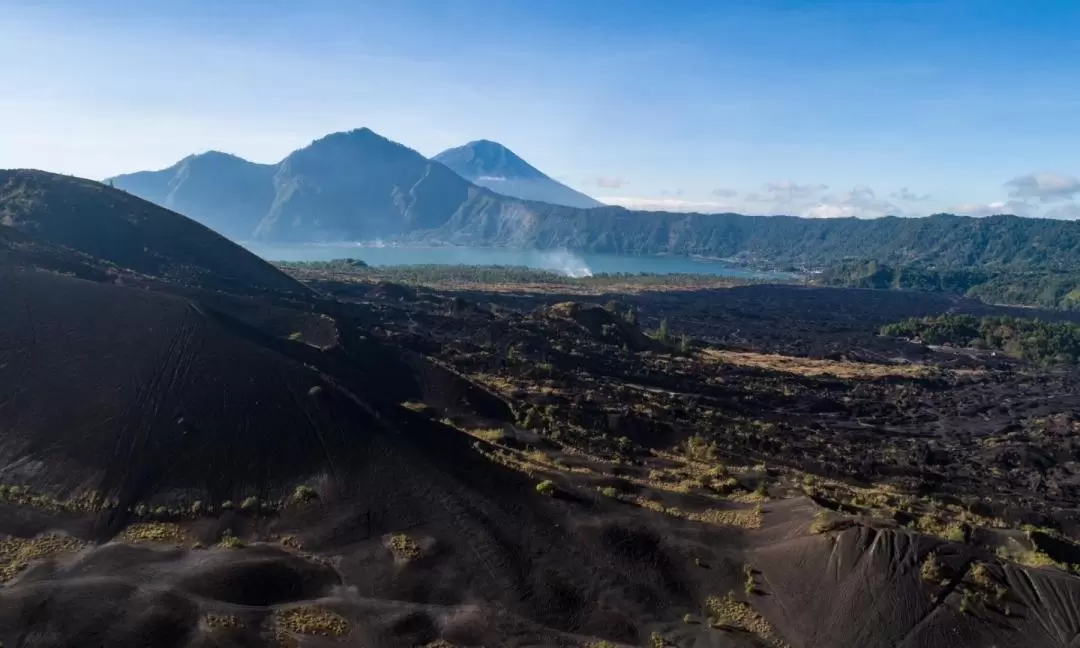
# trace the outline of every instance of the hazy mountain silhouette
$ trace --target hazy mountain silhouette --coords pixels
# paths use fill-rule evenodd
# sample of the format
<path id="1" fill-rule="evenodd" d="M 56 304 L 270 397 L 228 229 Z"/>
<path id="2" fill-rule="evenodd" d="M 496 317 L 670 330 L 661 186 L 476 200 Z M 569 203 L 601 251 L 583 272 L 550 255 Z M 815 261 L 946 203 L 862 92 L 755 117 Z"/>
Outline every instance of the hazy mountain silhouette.
<path id="1" fill-rule="evenodd" d="M 1080 223 L 1003 216 L 980 219 L 941 214 L 925 218 L 830 219 L 631 211 L 613 206 L 582 208 L 509 197 L 472 183 L 443 164 L 364 128 L 321 138 L 273 165 L 260 165 L 218 152 L 190 157 L 163 171 L 119 176 L 110 180 L 119 188 L 181 212 L 234 239 L 285 243 L 393 239 L 402 241 L 527 247 L 624 254 L 668 254 L 742 258 L 756 262 L 817 266 L 847 259 L 861 259 L 896 265 L 970 266 L 1071 269 L 1080 261 Z M 478 178 L 499 172 L 531 182 L 543 182 L 544 175 L 498 144 L 482 142 L 439 155 Z"/>
<path id="2" fill-rule="evenodd" d="M 602 203 L 555 180 L 541 172 L 501 144 L 487 140 L 480 140 L 447 150 L 431 158 L 445 165 L 470 182 L 503 195 L 527 200 L 583 208 L 600 207 Z"/>
<path id="3" fill-rule="evenodd" d="M 111 180 L 115 186 L 162 206 L 193 217 L 216 231 L 232 238 L 247 239 L 265 216 L 274 200 L 273 179 L 277 166 L 252 163 L 236 156 L 216 151 L 189 156 L 170 167 L 159 171 L 146 171 L 116 177 Z"/>
<path id="4" fill-rule="evenodd" d="M 255 164 L 227 154 L 214 153 L 192 156 L 165 170 L 121 175 L 108 180 L 113 185 L 148 200 L 179 211 L 231 237 L 242 240 L 254 238 L 273 241 L 361 240 L 397 236 L 411 231 L 438 228 L 464 204 L 487 191 L 474 186 L 449 169 L 404 146 L 387 139 L 364 127 L 353 131 L 330 134 L 293 153 L 276 165 Z"/>

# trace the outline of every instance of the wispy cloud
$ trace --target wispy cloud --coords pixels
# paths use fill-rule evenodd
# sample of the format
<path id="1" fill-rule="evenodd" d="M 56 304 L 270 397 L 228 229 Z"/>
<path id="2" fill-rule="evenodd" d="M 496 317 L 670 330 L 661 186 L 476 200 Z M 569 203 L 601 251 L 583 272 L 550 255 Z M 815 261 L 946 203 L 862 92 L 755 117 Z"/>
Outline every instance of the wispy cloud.
<path id="1" fill-rule="evenodd" d="M 617 177 L 611 177 L 605 176 L 603 177 L 597 177 L 594 182 L 597 187 L 608 189 L 620 189 L 625 183 L 624 179 Z"/>
<path id="2" fill-rule="evenodd" d="M 1007 214 L 1021 216 L 1032 216 L 1034 211 L 1029 203 L 1019 200 L 1009 200 L 1007 201 L 996 201 L 985 203 L 972 202 L 956 205 L 947 210 L 952 213 L 977 217 L 984 217 Z"/>
<path id="3" fill-rule="evenodd" d="M 894 200 L 905 202 L 920 202 L 928 200 L 931 197 L 927 194 L 918 194 L 912 191 L 908 187 L 904 187 L 889 195 Z"/>
<path id="4" fill-rule="evenodd" d="M 1023 199 L 1035 199 L 1045 202 L 1070 199 L 1080 191 L 1080 179 L 1061 173 L 1050 172 L 1046 173 L 1032 173 L 1015 178 L 1005 183 L 1005 187 L 1010 191 L 1009 197 Z"/>
<path id="5" fill-rule="evenodd" d="M 737 191 L 732 189 L 722 188 L 717 188 L 712 190 L 711 195 L 722 198 L 731 198 L 736 196 L 740 193 Z"/>
<path id="6" fill-rule="evenodd" d="M 621 206 L 631 210 L 652 211 L 686 212 L 695 213 L 713 213 L 734 211 L 733 206 L 729 203 L 713 201 L 696 201 L 673 197 L 632 197 L 614 196 L 606 197 L 600 196 L 596 198 L 605 204 Z"/>
<path id="7" fill-rule="evenodd" d="M 1048 210 L 1044 215 L 1046 218 L 1050 218 L 1066 220 L 1080 220 L 1080 204 L 1074 203 L 1069 203 Z"/>
<path id="8" fill-rule="evenodd" d="M 903 215 L 903 211 L 889 201 L 878 198 L 875 190 L 868 186 L 860 185 L 842 194 L 835 196 L 823 196 L 818 203 L 805 209 L 802 213 L 803 217 L 816 218 L 836 218 L 849 217 L 874 218 L 889 215 Z"/>
<path id="9" fill-rule="evenodd" d="M 810 198 L 824 191 L 828 190 L 829 186 L 822 184 L 801 184 L 791 181 L 782 181 L 778 182 L 769 182 L 762 186 L 762 190 L 774 200 L 782 202 L 793 202 Z"/>

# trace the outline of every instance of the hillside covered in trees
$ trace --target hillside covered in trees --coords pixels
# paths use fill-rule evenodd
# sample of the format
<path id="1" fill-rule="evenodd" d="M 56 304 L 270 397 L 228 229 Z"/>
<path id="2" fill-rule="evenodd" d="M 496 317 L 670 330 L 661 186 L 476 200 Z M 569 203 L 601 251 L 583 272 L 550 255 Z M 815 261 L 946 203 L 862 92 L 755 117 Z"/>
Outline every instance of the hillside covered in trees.
<path id="1" fill-rule="evenodd" d="M 988 316 L 980 318 L 970 315 L 945 315 L 909 319 L 884 326 L 881 335 L 906 338 L 933 345 L 945 345 L 1002 351 L 1041 365 L 1067 364 L 1074 365 L 1080 357 L 1080 325 L 1068 322 L 1048 322 L 1043 320 L 1002 316 Z"/>
<path id="2" fill-rule="evenodd" d="M 832 263 L 819 276 L 817 281 L 825 285 L 874 289 L 913 290 L 961 295 L 989 303 L 1030 306 L 1061 310 L 1080 310 L 1080 272 L 1072 271 L 1006 269 L 989 267 L 963 268 L 930 268 L 922 266 L 891 266 L 872 261 Z"/>

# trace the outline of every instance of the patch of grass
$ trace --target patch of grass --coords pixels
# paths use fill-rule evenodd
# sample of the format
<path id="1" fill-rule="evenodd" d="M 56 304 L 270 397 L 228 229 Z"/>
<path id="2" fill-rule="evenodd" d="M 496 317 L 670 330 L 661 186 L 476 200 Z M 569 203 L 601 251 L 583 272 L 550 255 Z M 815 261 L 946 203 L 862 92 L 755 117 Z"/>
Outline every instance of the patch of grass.
<path id="1" fill-rule="evenodd" d="M 1066 569 L 1066 566 L 1059 563 L 1045 553 L 1037 549 L 1029 549 L 1021 545 L 1015 539 L 1010 539 L 1008 545 L 997 548 L 997 556 L 1005 560 L 1009 560 L 1028 567 L 1049 567 L 1051 566 Z"/>
<path id="2" fill-rule="evenodd" d="M 234 615 L 227 615 L 207 614 L 204 619 L 207 626 L 214 629 L 226 629 L 243 628 L 245 624 L 240 618 Z"/>
<path id="3" fill-rule="evenodd" d="M 299 485 L 295 487 L 291 499 L 295 503 L 301 504 L 310 502 L 320 498 L 316 490 L 310 486 L 306 485 Z"/>
<path id="4" fill-rule="evenodd" d="M 405 534 L 400 533 L 391 535 L 388 541 L 388 547 L 397 560 L 410 560 L 420 557 L 422 552 L 419 544 Z"/>
<path id="5" fill-rule="evenodd" d="M 832 527 L 832 521 L 829 512 L 825 509 L 821 509 L 815 513 L 814 518 L 809 527 L 809 532 L 812 534 L 822 534 L 828 532 Z"/>
<path id="6" fill-rule="evenodd" d="M 470 434 L 478 438 L 491 443 L 501 443 L 506 437 L 504 430 L 497 428 L 492 428 L 490 429 L 480 429 L 471 431 Z"/>
<path id="7" fill-rule="evenodd" d="M 695 435 L 686 439 L 683 449 L 684 455 L 688 461 L 696 461 L 708 463 L 716 460 L 718 455 L 718 449 L 714 441 L 711 441 L 699 435 Z"/>
<path id="8" fill-rule="evenodd" d="M 684 516 L 691 520 L 713 524 L 738 526 L 749 529 L 756 529 L 761 527 L 763 522 L 763 514 L 760 507 L 748 510 L 728 510 L 710 509 L 703 512 L 694 512 Z"/>
<path id="9" fill-rule="evenodd" d="M 704 358 L 733 365 L 809 377 L 834 377 L 842 379 L 870 379 L 886 377 L 921 377 L 930 372 L 926 366 L 915 364 L 902 364 L 894 365 L 828 360 L 748 352 L 741 352 L 713 349 L 707 349 L 701 354 Z"/>
<path id="10" fill-rule="evenodd" d="M 744 564 L 743 570 L 745 578 L 744 587 L 744 591 L 747 596 L 750 596 L 754 594 L 756 590 L 756 582 L 754 576 L 754 570 L 750 564 Z"/>
<path id="11" fill-rule="evenodd" d="M 30 539 L 11 537 L 0 540 L 0 582 L 6 582 L 28 567 L 30 563 L 36 560 L 41 560 L 79 551 L 85 547 L 86 543 L 74 537 L 52 534 Z"/>
<path id="12" fill-rule="evenodd" d="M 620 497 L 620 492 L 616 488 L 608 486 L 601 489 L 600 492 L 607 497 L 617 499 Z"/>
<path id="13" fill-rule="evenodd" d="M 769 623 L 748 604 L 736 599 L 733 593 L 729 592 L 726 597 L 713 596 L 706 599 L 703 606 L 706 615 L 715 619 L 716 625 L 722 628 L 741 629 L 757 635 L 770 641 L 775 645 L 780 646 L 784 645 L 775 637 L 773 630 Z"/>
<path id="14" fill-rule="evenodd" d="M 219 541 L 218 546 L 222 548 L 231 549 L 240 549 L 246 546 L 240 539 L 233 535 L 230 531 L 226 530 Z"/>
<path id="15" fill-rule="evenodd" d="M 290 333 L 288 337 L 289 341 L 301 341 L 303 337 L 303 333 L 299 331 L 295 331 Z"/>
<path id="16" fill-rule="evenodd" d="M 337 613 L 322 607 L 307 605 L 278 611 L 276 615 L 277 623 L 281 628 L 297 634 L 331 637 L 343 637 L 349 633 L 349 625 L 347 620 Z"/>
<path id="17" fill-rule="evenodd" d="M 543 480 L 536 485 L 535 489 L 539 494 L 547 496 L 553 496 L 556 491 L 556 485 L 550 480 Z"/>
<path id="18" fill-rule="evenodd" d="M 971 576 L 972 582 L 982 588 L 989 590 L 994 588 L 994 582 L 987 567 L 984 563 L 978 562 L 971 568 Z"/>
<path id="19" fill-rule="evenodd" d="M 284 535 L 278 541 L 282 546 L 298 551 L 303 549 L 303 544 L 299 539 L 292 535 Z"/>
<path id="20" fill-rule="evenodd" d="M 184 530 L 178 525 L 173 523 L 153 522 L 131 524 L 121 533 L 120 537 L 124 542 L 133 543 L 155 543 L 181 545 L 188 541 L 188 537 Z"/>
<path id="21" fill-rule="evenodd" d="M 944 564 L 940 560 L 935 552 L 930 552 L 920 567 L 920 577 L 925 581 L 937 585 L 946 581 L 946 577 Z"/>
<path id="22" fill-rule="evenodd" d="M 955 522 L 945 522 L 933 515 L 924 515 L 917 520 L 915 525 L 918 530 L 925 533 L 937 536 L 951 542 L 961 543 L 965 541 L 966 535 L 964 527 L 961 523 Z"/>

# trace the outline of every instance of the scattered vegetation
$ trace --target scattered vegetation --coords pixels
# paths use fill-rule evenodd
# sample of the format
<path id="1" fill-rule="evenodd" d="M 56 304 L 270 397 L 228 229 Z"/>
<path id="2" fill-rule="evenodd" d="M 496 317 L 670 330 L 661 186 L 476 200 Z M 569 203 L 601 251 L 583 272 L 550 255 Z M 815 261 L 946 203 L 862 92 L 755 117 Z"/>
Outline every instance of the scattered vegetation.
<path id="1" fill-rule="evenodd" d="M 946 579 L 944 564 L 940 560 L 935 552 L 931 552 L 927 556 L 920 569 L 920 577 L 925 581 L 937 585 L 942 584 Z"/>
<path id="2" fill-rule="evenodd" d="M 186 543 L 188 539 L 187 535 L 179 525 L 172 523 L 148 522 L 132 524 L 125 529 L 120 536 L 123 541 L 131 543 L 149 543 L 172 544 L 178 545 Z"/>
<path id="3" fill-rule="evenodd" d="M 822 534 L 828 532 L 831 528 L 831 518 L 828 511 L 825 509 L 820 509 L 815 514 L 812 522 L 809 527 L 809 532 L 812 534 Z"/>
<path id="4" fill-rule="evenodd" d="M 750 596 L 754 594 L 756 590 L 756 583 L 754 575 L 754 570 L 750 564 L 745 564 L 743 570 L 745 578 L 744 587 L 744 591 L 747 596 Z"/>
<path id="5" fill-rule="evenodd" d="M 722 629 L 740 629 L 757 635 L 771 641 L 775 645 L 779 646 L 783 645 L 774 635 L 774 631 L 768 622 L 747 603 L 737 600 L 731 591 L 725 597 L 713 596 L 706 599 L 703 606 L 705 615 L 713 619 L 715 626 Z"/>
<path id="6" fill-rule="evenodd" d="M 413 285 L 482 284 L 489 287 L 499 285 L 530 285 L 584 289 L 589 291 L 631 288 L 653 289 L 723 287 L 755 281 L 751 279 L 734 280 L 730 277 L 696 274 L 603 273 L 587 277 L 571 277 L 548 271 L 519 266 L 422 265 L 373 267 L 365 265 L 352 265 L 356 260 L 347 259 L 322 262 L 276 262 L 277 267 L 296 273 L 311 271 L 353 276 L 368 281 L 383 281 Z M 636 325 L 636 313 L 631 309 L 626 318 Z"/>
<path id="7" fill-rule="evenodd" d="M 293 503 L 302 504 L 313 501 L 319 498 L 319 496 L 316 490 L 310 486 L 306 485 L 297 485 L 294 490 L 291 499 Z"/>
<path id="8" fill-rule="evenodd" d="M 337 613 L 322 607 L 306 605 L 278 611 L 276 617 L 278 625 L 284 629 L 297 634 L 331 637 L 343 637 L 349 633 L 349 625 L 347 620 Z"/>
<path id="9" fill-rule="evenodd" d="M 480 429 L 470 431 L 470 434 L 485 441 L 492 443 L 501 443 L 505 438 L 505 431 L 500 428 L 492 428 L 488 429 Z"/>
<path id="10" fill-rule="evenodd" d="M 0 582 L 5 582 L 12 579 L 20 572 L 25 569 L 34 561 L 41 560 L 79 551 L 85 547 L 87 543 L 72 537 L 63 535 L 49 534 L 30 539 L 11 537 L 0 540 Z"/>
<path id="11" fill-rule="evenodd" d="M 934 345 L 947 345 L 1003 351 L 1040 365 L 1066 364 L 1074 365 L 1080 357 L 1080 325 L 1067 322 L 1055 322 L 1006 316 L 988 316 L 979 318 L 969 315 L 947 315 L 909 319 L 882 327 L 882 335 L 907 338 Z"/>
<path id="12" fill-rule="evenodd" d="M 243 621 L 238 617 L 234 615 L 229 615 L 207 614 L 204 618 L 206 624 L 209 628 L 216 629 L 237 629 L 245 627 Z"/>
<path id="13" fill-rule="evenodd" d="M 930 268 L 910 265 L 890 266 L 871 261 L 856 261 L 829 265 L 818 277 L 819 282 L 828 285 L 864 288 L 910 290 L 961 295 L 994 304 L 1019 305 L 1061 310 L 1077 310 L 1080 306 L 1080 274 L 1073 269 L 1032 271 L 961 267 L 951 268 Z"/>
<path id="14" fill-rule="evenodd" d="M 240 549 L 246 546 L 243 542 L 230 531 L 226 530 L 219 541 L 217 546 L 227 549 Z"/>
<path id="15" fill-rule="evenodd" d="M 388 547 L 396 559 L 403 561 L 419 558 L 422 552 L 420 545 L 407 535 L 402 533 L 391 535 L 388 541 Z"/>

